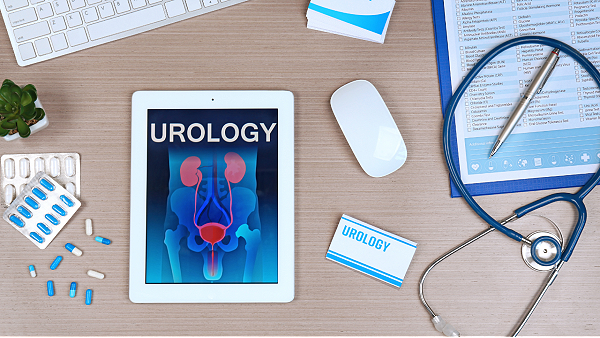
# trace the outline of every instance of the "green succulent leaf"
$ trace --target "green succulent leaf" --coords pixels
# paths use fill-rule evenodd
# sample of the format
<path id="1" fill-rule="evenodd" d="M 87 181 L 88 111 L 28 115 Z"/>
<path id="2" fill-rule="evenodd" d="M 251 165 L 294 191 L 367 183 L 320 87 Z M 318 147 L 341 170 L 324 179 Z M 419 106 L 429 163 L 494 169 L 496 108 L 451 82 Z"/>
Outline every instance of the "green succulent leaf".
<path id="1" fill-rule="evenodd" d="M 24 91 L 21 96 L 21 100 L 20 102 L 22 106 L 26 106 L 34 102 L 34 101 L 31 96 L 31 95 L 28 91 Z"/>
<path id="2" fill-rule="evenodd" d="M 20 95 L 16 94 L 17 93 L 12 93 L 11 96 L 11 101 L 10 101 L 14 106 L 18 106 L 20 104 L 21 100 Z"/>
<path id="3" fill-rule="evenodd" d="M 10 103 L 6 103 L 5 108 L 6 111 L 12 111 L 13 107 Z"/>
<path id="4" fill-rule="evenodd" d="M 31 103 L 21 108 L 21 116 L 27 120 L 30 120 L 34 118 L 36 112 L 35 111 L 35 106 L 32 101 Z"/>
<path id="5" fill-rule="evenodd" d="M 34 90 L 28 89 L 30 90 L 23 90 L 23 95 L 26 91 L 31 97 L 33 102 L 35 102 L 37 99 L 37 92 Z"/>
<path id="6" fill-rule="evenodd" d="M 20 87 L 16 85 L 14 85 L 11 87 L 11 91 L 19 96 L 21 96 L 22 91 Z"/>
<path id="7" fill-rule="evenodd" d="M 4 101 L 9 102 L 11 101 L 11 91 L 9 86 L 2 86 L 0 89 L 0 95 L 3 99 Z"/>
<path id="8" fill-rule="evenodd" d="M 37 92 L 37 90 L 34 85 L 30 84 L 26 85 L 23 89 L 25 91 L 29 91 L 31 90 L 35 92 L 36 94 Z"/>
<path id="9" fill-rule="evenodd" d="M 43 119 L 45 116 L 45 111 L 41 108 L 36 108 L 35 110 L 35 114 L 34 119 L 38 120 L 38 121 Z"/>
<path id="10" fill-rule="evenodd" d="M 10 86 L 15 85 L 14 82 L 9 79 L 5 79 L 2 84 L 2 86 L 6 86 L 4 85 Z"/>
<path id="11" fill-rule="evenodd" d="M 0 125 L 0 127 L 6 129 L 11 130 L 16 128 L 17 126 L 17 125 L 14 120 L 10 121 L 12 120 L 4 119 Z"/>
<path id="12" fill-rule="evenodd" d="M 31 131 L 29 127 L 23 120 L 19 119 L 17 119 L 17 130 L 22 138 L 24 138 L 28 137 L 31 133 Z"/>
<path id="13" fill-rule="evenodd" d="M 8 135 L 9 131 L 9 130 L 4 129 L 0 127 L 0 137 L 4 137 L 4 136 Z"/>

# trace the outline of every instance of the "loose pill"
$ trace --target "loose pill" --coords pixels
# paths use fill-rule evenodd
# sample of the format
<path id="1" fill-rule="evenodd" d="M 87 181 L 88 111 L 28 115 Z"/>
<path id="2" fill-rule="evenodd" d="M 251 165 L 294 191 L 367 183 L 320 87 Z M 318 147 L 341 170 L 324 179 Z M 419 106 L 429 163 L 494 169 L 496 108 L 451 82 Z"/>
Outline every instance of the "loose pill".
<path id="1" fill-rule="evenodd" d="M 35 268 L 33 265 L 29 265 L 29 270 L 31 277 L 35 277 L 37 276 Z"/>
<path id="2" fill-rule="evenodd" d="M 47 195 L 39 189 L 37 188 L 33 188 L 32 191 L 33 194 L 37 197 L 42 200 L 46 200 L 47 199 Z"/>
<path id="3" fill-rule="evenodd" d="M 70 286 L 70 292 L 69 294 L 71 298 L 74 298 L 76 294 L 77 287 L 77 283 L 76 282 L 72 282 Z"/>
<path id="4" fill-rule="evenodd" d="M 108 239 L 98 236 L 94 238 L 96 239 L 95 240 L 100 243 L 107 245 L 111 244 L 111 241 Z"/>
<path id="5" fill-rule="evenodd" d="M 53 280 L 52 282 L 51 280 L 47 282 L 47 288 L 48 296 L 54 296 L 54 287 Z"/>
<path id="6" fill-rule="evenodd" d="M 92 291 L 91 289 L 87 289 L 86 292 L 86 296 L 85 303 L 86 305 L 90 305 L 92 300 Z"/>
<path id="7" fill-rule="evenodd" d="M 58 266 L 62 260 L 64 258 L 61 256 L 57 256 L 53 262 L 50 267 L 51 270 L 55 270 Z"/>
<path id="8" fill-rule="evenodd" d="M 11 204 L 15 196 L 16 190 L 14 186 L 10 184 L 9 184 L 5 186 L 5 192 L 4 199 L 6 204 L 9 205 Z"/>
<path id="9" fill-rule="evenodd" d="M 43 243 L 44 242 L 44 238 L 40 236 L 37 232 L 32 232 L 28 235 L 30 235 L 30 237 L 39 243 Z"/>
<path id="10" fill-rule="evenodd" d="M 81 256 L 83 252 L 72 244 L 71 243 L 67 243 L 65 246 L 66 249 L 72 253 L 77 256 Z"/>
<path id="11" fill-rule="evenodd" d="M 40 184 L 49 191 L 53 191 L 55 189 L 54 185 L 44 178 L 43 177 L 40 181 Z"/>
<path id="12" fill-rule="evenodd" d="M 104 274 L 93 270 L 88 270 L 87 275 L 88 273 L 88 276 L 99 279 L 104 279 Z"/>
<path id="13" fill-rule="evenodd" d="M 29 177 L 29 159 L 25 158 L 23 158 L 19 161 L 19 165 L 20 175 L 21 177 L 25 178 Z"/>
<path id="14" fill-rule="evenodd" d="M 18 206 L 17 209 L 18 212 L 22 215 L 27 218 L 31 218 L 32 216 L 31 212 L 26 208 L 22 206 Z"/>
<path id="15" fill-rule="evenodd" d="M 65 172 L 66 176 L 71 177 L 75 175 L 75 160 L 70 156 L 69 156 L 65 158 Z"/>
<path id="16" fill-rule="evenodd" d="M 60 198 L 63 203 L 69 207 L 73 207 L 74 206 L 74 202 L 70 199 L 64 195 L 61 195 Z"/>
<path id="17" fill-rule="evenodd" d="M 38 223 L 37 226 L 43 233 L 47 235 L 51 234 L 51 229 L 46 226 L 46 225 L 42 223 Z"/>
<path id="18" fill-rule="evenodd" d="M 45 163 L 43 158 L 39 157 L 34 160 L 34 166 L 35 172 L 36 174 L 41 171 L 44 172 L 45 170 Z"/>
<path id="19" fill-rule="evenodd" d="M 48 174 L 52 177 L 55 177 L 59 175 L 60 173 L 60 162 L 58 158 L 54 157 L 53 156 L 50 160 L 50 174 Z"/>
<path id="20" fill-rule="evenodd" d="M 52 207 L 53 210 L 61 216 L 63 216 L 63 217 L 67 215 L 66 211 L 56 204 L 55 203 Z"/>
<path id="21" fill-rule="evenodd" d="M 23 227 L 25 224 L 19 217 L 13 214 L 9 218 L 13 223 L 19 227 Z"/>
<path id="22" fill-rule="evenodd" d="M 4 174 L 6 178 L 10 179 L 14 178 L 15 174 L 15 165 L 14 160 L 9 158 L 10 159 L 6 159 L 4 163 Z"/>
<path id="23" fill-rule="evenodd" d="M 70 193 L 73 195 L 75 195 L 75 187 L 74 183 L 70 182 L 69 182 L 65 185 L 65 189 Z"/>
<path id="24" fill-rule="evenodd" d="M 49 221 L 54 225 L 58 225 L 59 223 L 59 222 L 54 216 L 50 214 L 47 214 L 46 213 L 45 218 Z"/>
<path id="25" fill-rule="evenodd" d="M 86 235 L 91 236 L 93 234 L 92 221 L 91 219 L 86 219 L 85 222 L 85 227 Z"/>
<path id="26" fill-rule="evenodd" d="M 35 210 L 39 209 L 39 204 L 32 198 L 28 196 L 24 199 L 27 204 Z"/>

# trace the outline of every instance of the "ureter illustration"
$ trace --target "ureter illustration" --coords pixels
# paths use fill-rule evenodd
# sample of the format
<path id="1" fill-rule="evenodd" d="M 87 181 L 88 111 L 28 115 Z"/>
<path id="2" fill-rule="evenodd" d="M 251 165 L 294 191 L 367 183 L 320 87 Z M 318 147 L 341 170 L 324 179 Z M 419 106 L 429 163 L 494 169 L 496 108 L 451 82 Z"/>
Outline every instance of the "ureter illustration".
<path id="1" fill-rule="evenodd" d="M 258 206 L 256 194 L 256 151 L 243 153 L 245 159 L 237 152 L 230 151 L 224 154 L 215 151 L 201 153 L 196 156 L 179 157 L 184 161 L 171 161 L 171 175 L 177 169 L 183 187 L 175 188 L 169 196 L 170 208 L 180 221 L 175 230 L 167 228 L 164 241 L 166 245 L 174 283 L 184 282 L 182 263 L 180 258 L 182 250 L 180 242 L 187 235 L 187 247 L 190 251 L 202 253 L 203 261 L 202 267 L 204 280 L 213 281 L 221 280 L 225 269 L 231 270 L 228 276 L 234 275 L 239 276 L 239 282 L 252 282 L 255 263 L 260 243 L 260 222 L 258 218 Z M 226 253 L 232 253 L 232 257 L 227 260 L 228 267 L 223 267 L 223 258 Z M 246 244 L 242 251 L 238 250 L 238 238 L 243 238 Z M 249 228 L 249 216 L 254 213 L 253 230 Z"/>

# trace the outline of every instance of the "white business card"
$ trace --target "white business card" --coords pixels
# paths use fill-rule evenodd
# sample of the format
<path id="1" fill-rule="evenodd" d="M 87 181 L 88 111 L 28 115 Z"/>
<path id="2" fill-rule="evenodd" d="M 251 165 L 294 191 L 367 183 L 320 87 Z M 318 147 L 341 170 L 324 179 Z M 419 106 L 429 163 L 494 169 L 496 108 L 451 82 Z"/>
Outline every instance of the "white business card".
<path id="1" fill-rule="evenodd" d="M 411 241 L 373 226 L 344 214 L 341 218 L 327 253 L 326 258 L 381 280 L 395 286 L 400 287 L 417 247 L 417 243 Z"/>

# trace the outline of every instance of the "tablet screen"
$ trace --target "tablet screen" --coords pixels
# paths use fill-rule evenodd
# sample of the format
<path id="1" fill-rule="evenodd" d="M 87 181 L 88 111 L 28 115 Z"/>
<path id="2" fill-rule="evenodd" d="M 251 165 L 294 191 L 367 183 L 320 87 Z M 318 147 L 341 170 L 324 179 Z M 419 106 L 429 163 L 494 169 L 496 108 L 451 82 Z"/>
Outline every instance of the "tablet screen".
<path id="1" fill-rule="evenodd" d="M 278 198 L 278 109 L 149 109 L 147 131 L 147 161 L 146 284 L 186 283 L 191 284 L 218 283 L 236 284 L 247 283 L 278 283 L 278 226 L 277 222 Z"/>

